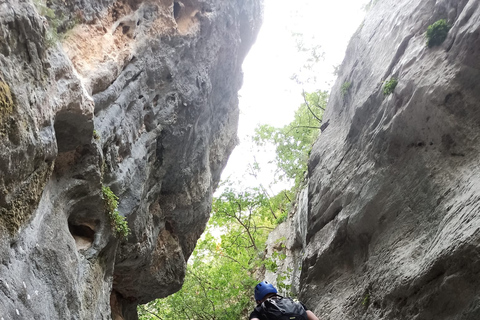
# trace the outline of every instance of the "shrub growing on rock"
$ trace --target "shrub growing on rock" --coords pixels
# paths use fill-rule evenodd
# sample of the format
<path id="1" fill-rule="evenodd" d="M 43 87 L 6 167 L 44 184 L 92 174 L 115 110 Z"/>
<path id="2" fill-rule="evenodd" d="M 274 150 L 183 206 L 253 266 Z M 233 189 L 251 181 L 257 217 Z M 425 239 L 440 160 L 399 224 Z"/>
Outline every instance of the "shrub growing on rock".
<path id="1" fill-rule="evenodd" d="M 343 83 L 341 87 L 341 93 L 342 97 L 345 97 L 347 93 L 348 93 L 351 86 L 351 82 L 347 81 Z"/>
<path id="2" fill-rule="evenodd" d="M 442 19 L 437 21 L 431 25 L 427 28 L 426 36 L 427 40 L 427 46 L 430 48 L 434 46 L 439 45 L 444 42 L 451 27 L 450 27 L 445 19 Z"/>
<path id="3" fill-rule="evenodd" d="M 108 186 L 102 186 L 102 193 L 105 204 L 105 209 L 110 219 L 111 225 L 116 237 L 127 237 L 130 232 L 127 222 L 124 217 L 120 215 L 117 209 L 119 199 Z"/>
<path id="4" fill-rule="evenodd" d="M 390 95 L 394 90 L 398 82 L 399 81 L 395 78 L 391 78 L 390 80 L 386 81 L 384 85 L 383 90 L 384 95 Z"/>

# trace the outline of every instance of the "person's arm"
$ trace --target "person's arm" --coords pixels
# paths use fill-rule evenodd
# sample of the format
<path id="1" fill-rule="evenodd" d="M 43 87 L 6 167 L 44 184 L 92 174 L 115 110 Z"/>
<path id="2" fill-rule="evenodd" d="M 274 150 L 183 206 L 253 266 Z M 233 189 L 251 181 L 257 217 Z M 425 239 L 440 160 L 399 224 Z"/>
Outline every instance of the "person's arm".
<path id="1" fill-rule="evenodd" d="M 308 320 L 319 320 L 319 319 L 314 313 L 309 310 L 306 311 Z"/>
<path id="2" fill-rule="evenodd" d="M 249 320 L 260 320 L 259 317 L 260 319 L 260 314 L 255 310 L 250 314 Z"/>

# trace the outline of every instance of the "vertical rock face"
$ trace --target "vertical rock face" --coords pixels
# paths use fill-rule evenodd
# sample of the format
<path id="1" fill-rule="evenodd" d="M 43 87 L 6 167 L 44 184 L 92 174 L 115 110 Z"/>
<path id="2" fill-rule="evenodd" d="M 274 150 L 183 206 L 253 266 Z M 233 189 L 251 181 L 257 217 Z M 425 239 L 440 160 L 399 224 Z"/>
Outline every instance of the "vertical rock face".
<path id="1" fill-rule="evenodd" d="M 307 222 L 304 253 L 300 283 L 300 297 L 323 319 L 480 319 L 480 181 L 479 177 L 480 121 L 480 1 L 474 0 L 377 0 L 365 20 L 350 42 L 337 82 L 333 89 L 324 119 L 331 121 L 314 146 L 309 164 L 308 209 L 303 219 Z M 427 27 L 440 19 L 445 19 L 452 26 L 444 43 L 431 48 L 426 47 L 425 34 Z M 383 93 L 384 81 L 397 78 L 398 84 L 390 96 Z"/>
<path id="2" fill-rule="evenodd" d="M 286 221 L 277 226 L 274 231 L 270 233 L 266 243 L 266 257 L 275 261 L 277 267 L 275 272 L 265 270 L 265 280 L 275 285 L 280 294 L 288 296 L 292 294 L 296 296 L 299 294 L 300 284 L 299 282 L 302 271 L 302 262 L 306 245 L 306 241 L 308 206 L 308 188 L 304 188 L 297 195 L 296 203 L 289 216 Z"/>
<path id="3" fill-rule="evenodd" d="M 212 192 L 236 140 L 238 113 L 237 93 L 242 81 L 241 64 L 258 31 L 261 12 L 260 0 L 224 1 L 217 0 L 153 1 L 47 1 L 7 1 L 0 1 L 0 313 L 4 319 L 136 319 L 136 305 L 177 292 L 183 281 L 186 262 L 208 219 Z M 118 212 L 128 221 L 131 233 L 125 238 L 115 237 L 102 194 L 102 186 L 108 186 L 119 198 Z"/>

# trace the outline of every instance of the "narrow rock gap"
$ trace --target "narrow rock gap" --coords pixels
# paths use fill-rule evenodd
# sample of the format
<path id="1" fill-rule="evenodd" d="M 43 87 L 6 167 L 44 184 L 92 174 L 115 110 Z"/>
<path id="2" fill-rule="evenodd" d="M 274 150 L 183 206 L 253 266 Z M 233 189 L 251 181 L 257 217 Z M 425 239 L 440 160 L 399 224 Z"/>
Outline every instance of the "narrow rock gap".
<path id="1" fill-rule="evenodd" d="M 173 10 L 174 14 L 174 18 L 177 19 L 179 18 L 181 6 L 179 2 L 175 1 L 174 3 Z"/>

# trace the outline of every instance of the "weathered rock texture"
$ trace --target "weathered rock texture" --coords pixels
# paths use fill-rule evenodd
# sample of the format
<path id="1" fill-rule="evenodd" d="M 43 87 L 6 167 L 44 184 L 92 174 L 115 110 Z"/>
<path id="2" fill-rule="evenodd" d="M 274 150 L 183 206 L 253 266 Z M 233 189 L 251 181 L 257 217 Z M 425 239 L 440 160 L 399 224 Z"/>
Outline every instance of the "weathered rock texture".
<path id="1" fill-rule="evenodd" d="M 302 262 L 304 255 L 306 245 L 306 241 L 308 206 L 308 190 L 305 188 L 297 194 L 297 198 L 288 218 L 270 233 L 266 243 L 266 257 L 275 261 L 278 268 L 274 272 L 266 270 L 264 276 L 265 280 L 275 285 L 280 294 L 298 296 L 300 285 L 299 283 L 302 269 Z"/>
<path id="2" fill-rule="evenodd" d="M 308 207 L 304 216 L 296 219 L 303 222 L 304 233 L 296 229 L 306 246 L 302 248 L 287 248 L 303 255 L 299 297 L 323 319 L 408 319 L 427 320 L 456 319 L 469 320 L 480 319 L 480 162 L 480 0 L 377 0 L 349 44 L 339 77 L 333 89 L 324 119 L 330 123 L 315 145 L 309 162 Z M 438 47 L 426 48 L 425 34 L 427 27 L 439 19 L 447 19 L 452 27 L 445 42 Z M 393 77 L 399 80 L 393 94 L 384 96 L 382 82 Z M 346 81 L 352 84 L 343 96 L 341 87 Z"/>
<path id="3" fill-rule="evenodd" d="M 0 0 L 0 319 L 136 319 L 136 305 L 176 292 L 182 285 L 186 262 L 208 218 L 212 194 L 227 159 L 236 142 L 238 107 L 237 93 L 242 81 L 241 64 L 258 31 L 261 12 L 259 0 L 170 0 L 34 1 Z M 120 198 L 119 213 L 126 218 L 132 233 L 126 238 L 116 239 L 102 199 L 102 186 L 108 186 Z"/>

